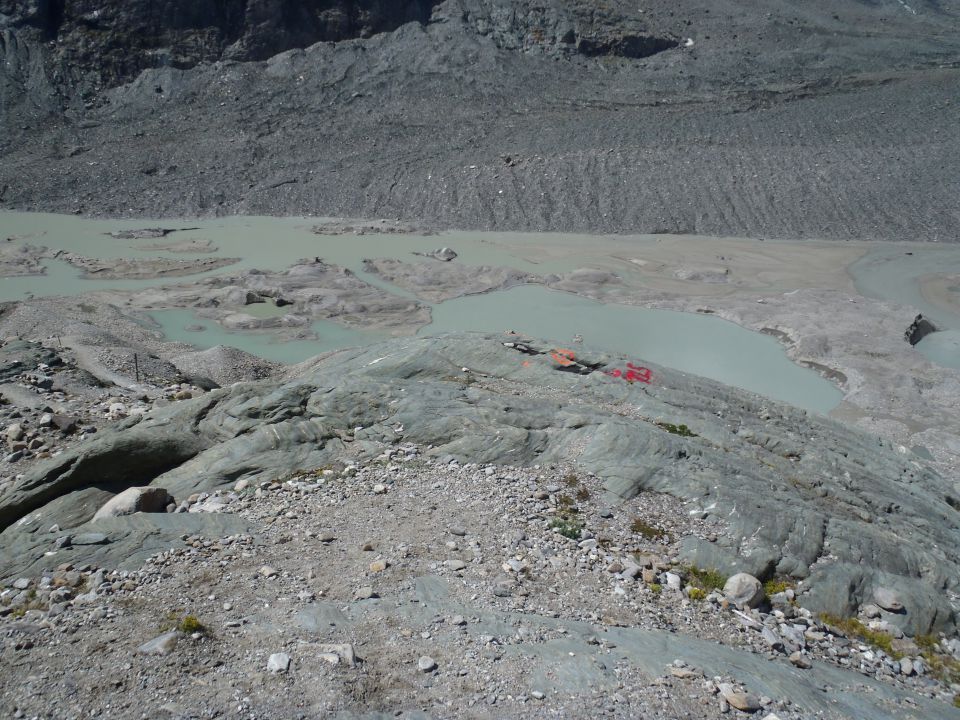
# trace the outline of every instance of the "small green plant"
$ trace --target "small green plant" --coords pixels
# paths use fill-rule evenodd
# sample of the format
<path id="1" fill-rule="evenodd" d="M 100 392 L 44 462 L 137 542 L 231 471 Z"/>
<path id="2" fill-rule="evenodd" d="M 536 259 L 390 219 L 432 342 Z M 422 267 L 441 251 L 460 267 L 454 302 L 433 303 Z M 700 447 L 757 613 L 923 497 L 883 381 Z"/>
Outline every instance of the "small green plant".
<path id="1" fill-rule="evenodd" d="M 652 540 L 662 535 L 666 535 L 666 533 L 660 528 L 649 524 L 641 518 L 635 517 L 631 523 L 630 528 L 632 532 L 640 535 L 649 540 Z"/>
<path id="2" fill-rule="evenodd" d="M 960 708 L 960 694 L 954 696 L 952 705 L 957 708 Z"/>
<path id="3" fill-rule="evenodd" d="M 846 635 L 856 637 L 881 650 L 894 659 L 902 658 L 903 654 L 895 650 L 892 645 L 893 637 L 885 632 L 870 629 L 859 620 L 855 618 L 843 618 L 828 614 L 822 614 L 819 619 L 826 624 L 835 627 Z"/>
<path id="4" fill-rule="evenodd" d="M 582 502 L 587 500 L 590 498 L 590 494 L 589 490 L 585 487 L 580 487 L 577 491 L 575 496 L 577 500 Z"/>
<path id="5" fill-rule="evenodd" d="M 656 594 L 660 594 L 662 591 L 662 585 L 658 583 L 652 583 L 648 586 L 652 593 Z"/>
<path id="6" fill-rule="evenodd" d="M 687 595 L 691 600 L 700 601 L 704 600 L 707 596 L 706 591 L 700 588 L 696 587 L 692 587 L 688 589 Z"/>
<path id="7" fill-rule="evenodd" d="M 727 577 L 715 569 L 705 569 L 695 566 L 691 566 L 686 569 L 689 577 L 689 583 L 695 587 L 705 591 L 718 590 L 722 590 L 727 581 Z"/>
<path id="8" fill-rule="evenodd" d="M 574 500 L 570 496 L 566 495 L 560 495 L 557 499 L 557 505 L 565 511 L 570 511 L 574 504 Z"/>
<path id="9" fill-rule="evenodd" d="M 656 425 L 668 432 L 683 437 L 697 437 L 698 435 L 691 430 L 689 428 L 686 424 L 680 424 L 678 425 L 670 423 L 658 421 Z"/>
<path id="10" fill-rule="evenodd" d="M 166 631 L 175 630 L 185 634 L 202 633 L 207 634 L 208 630 L 195 615 L 181 615 L 178 610 L 169 611 L 164 620 L 159 626 L 161 631 Z"/>
<path id="11" fill-rule="evenodd" d="M 186 615 L 180 621 L 177 629 L 186 634 L 201 633 L 205 633 L 207 629 L 199 620 L 196 616 L 190 615 Z"/>
<path id="12" fill-rule="evenodd" d="M 773 578 L 764 582 L 764 588 L 765 592 L 768 597 L 784 592 L 788 589 L 792 589 L 796 586 L 791 582 L 789 580 Z"/>
<path id="13" fill-rule="evenodd" d="M 938 638 L 933 635 L 919 635 L 914 637 L 914 641 L 921 650 L 921 656 L 926 663 L 931 674 L 944 682 L 952 684 L 960 683 L 960 661 L 937 650 Z M 953 700 L 956 704 L 957 698 Z"/>
<path id="14" fill-rule="evenodd" d="M 580 538 L 580 534 L 583 527 L 582 523 L 574 519 L 567 517 L 558 517 L 550 521 L 549 528 L 558 530 L 559 534 L 569 539 L 576 540 Z"/>

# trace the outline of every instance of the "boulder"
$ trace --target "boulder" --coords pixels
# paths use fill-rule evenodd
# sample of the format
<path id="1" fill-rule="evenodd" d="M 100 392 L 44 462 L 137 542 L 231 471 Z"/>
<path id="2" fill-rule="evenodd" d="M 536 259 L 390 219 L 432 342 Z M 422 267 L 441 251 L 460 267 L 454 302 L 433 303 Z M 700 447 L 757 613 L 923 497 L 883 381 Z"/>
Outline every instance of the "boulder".
<path id="1" fill-rule="evenodd" d="M 115 517 L 133 514 L 139 512 L 165 512 L 168 504 L 175 501 L 165 488 L 146 486 L 148 487 L 131 487 L 117 495 L 110 500 L 97 511 L 93 518 L 94 521 L 109 517 Z"/>
<path id="2" fill-rule="evenodd" d="M 756 577 L 746 573 L 737 573 L 729 578 L 724 585 L 723 591 L 726 598 L 739 607 L 755 608 L 765 599 L 765 593 L 762 585 Z"/>

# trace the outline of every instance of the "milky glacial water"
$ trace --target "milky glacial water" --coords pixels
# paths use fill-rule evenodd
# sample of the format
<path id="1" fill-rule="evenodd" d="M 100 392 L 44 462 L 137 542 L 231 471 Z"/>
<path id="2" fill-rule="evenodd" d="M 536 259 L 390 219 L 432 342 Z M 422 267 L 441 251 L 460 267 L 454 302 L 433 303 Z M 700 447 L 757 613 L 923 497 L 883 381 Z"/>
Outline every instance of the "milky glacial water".
<path id="1" fill-rule="evenodd" d="M 386 257 L 411 259 L 411 254 L 449 245 L 457 249 L 459 263 L 470 265 L 504 265 L 539 274 L 569 272 L 590 262 L 589 249 L 596 247 L 598 259 L 603 253 L 604 237 L 563 234 L 448 232 L 427 236 L 407 234 L 317 235 L 311 230 L 322 218 L 233 217 L 205 219 L 101 220 L 51 214 L 0 212 L 0 237 L 101 258 L 122 257 L 239 257 L 235 265 L 181 278 L 158 280 L 88 280 L 63 261 L 47 260 L 45 276 L 0 279 L 0 300 L 15 300 L 33 296 L 73 296 L 99 289 L 131 290 L 190 281 L 216 274 L 236 274 L 246 269 L 281 270 L 303 258 L 314 257 L 349 268 L 366 282 L 407 298 L 411 294 L 363 270 L 363 258 Z M 818 412 L 827 412 L 838 404 L 842 395 L 830 382 L 790 361 L 777 341 L 714 317 L 601 303 L 529 285 L 509 291 L 457 299 L 433 306 L 434 323 L 421 330 L 421 335 L 452 330 L 516 331 L 568 343 L 579 333 L 588 344 L 707 377 Z M 167 337 L 205 348 L 224 343 L 279 362 L 297 362 L 323 351 L 382 340 L 382 333 L 347 329 L 329 321 L 311 326 L 318 339 L 278 343 L 271 334 L 229 331 L 186 310 L 160 310 L 151 314 Z M 859 290 L 866 295 L 913 305 L 945 327 L 960 329 L 960 320 L 925 302 L 916 279 L 931 272 L 960 271 L 960 247 L 913 246 L 913 255 L 906 255 L 903 245 L 881 244 L 849 269 Z M 936 362 L 956 366 L 958 342 L 951 336 L 932 336 L 916 347 Z M 152 245 L 192 240 L 211 241 L 216 253 L 177 253 L 147 248 Z M 149 227 L 187 228 L 158 239 L 119 239 L 108 233 Z M 284 312 L 268 304 L 248 308 L 252 315 L 265 316 Z M 655 239 L 651 236 L 636 236 L 638 247 Z M 186 329 L 198 325 L 204 328 L 199 332 Z"/>

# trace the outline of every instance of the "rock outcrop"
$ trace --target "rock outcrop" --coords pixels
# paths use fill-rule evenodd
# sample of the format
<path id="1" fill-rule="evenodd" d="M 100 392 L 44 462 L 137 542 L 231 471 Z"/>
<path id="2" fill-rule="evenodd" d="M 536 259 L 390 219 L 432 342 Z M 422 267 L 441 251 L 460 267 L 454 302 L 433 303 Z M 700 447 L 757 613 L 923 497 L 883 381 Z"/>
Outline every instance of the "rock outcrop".
<path id="1" fill-rule="evenodd" d="M 243 383 L 151 412 L 138 422 L 129 420 L 24 475 L 0 501 L 4 575 L 39 563 L 48 542 L 32 533 L 36 522 L 82 526 L 103 501 L 101 488 L 152 483 L 181 498 L 246 479 L 261 481 L 341 461 L 346 455 L 375 456 L 401 439 L 431 448 L 430 454 L 441 459 L 513 465 L 565 461 L 598 475 L 612 494 L 626 499 L 650 490 L 681 498 L 690 513 L 717 525 L 714 542 L 689 537 L 681 546 L 682 555 L 696 566 L 769 578 L 782 575 L 801 582 L 799 599 L 813 610 L 848 615 L 881 588 L 895 592 L 904 609 L 888 619 L 911 633 L 955 628 L 956 616 L 945 591 L 955 591 L 960 575 L 960 516 L 951 501 L 953 484 L 885 442 L 841 424 L 667 368 L 649 367 L 630 382 L 613 372 L 628 359 L 588 350 L 558 352 L 546 344 L 511 337 L 468 334 L 401 340 L 324 355 L 291 380 Z M 75 508 L 62 518 L 65 502 L 95 492 L 100 499 L 86 517 Z"/>

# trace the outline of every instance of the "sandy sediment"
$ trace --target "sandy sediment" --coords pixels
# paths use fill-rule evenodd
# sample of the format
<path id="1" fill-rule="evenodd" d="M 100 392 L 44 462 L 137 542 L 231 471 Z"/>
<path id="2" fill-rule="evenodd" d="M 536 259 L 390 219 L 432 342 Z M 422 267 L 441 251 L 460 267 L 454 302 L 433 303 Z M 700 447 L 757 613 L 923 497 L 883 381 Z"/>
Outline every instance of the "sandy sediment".
<path id="1" fill-rule="evenodd" d="M 218 269 L 238 262 L 240 258 L 210 258 L 188 259 L 148 258 L 112 258 L 102 259 L 88 257 L 71 252 L 59 252 L 56 257 L 83 271 L 87 279 L 152 279 L 185 276 Z"/>

